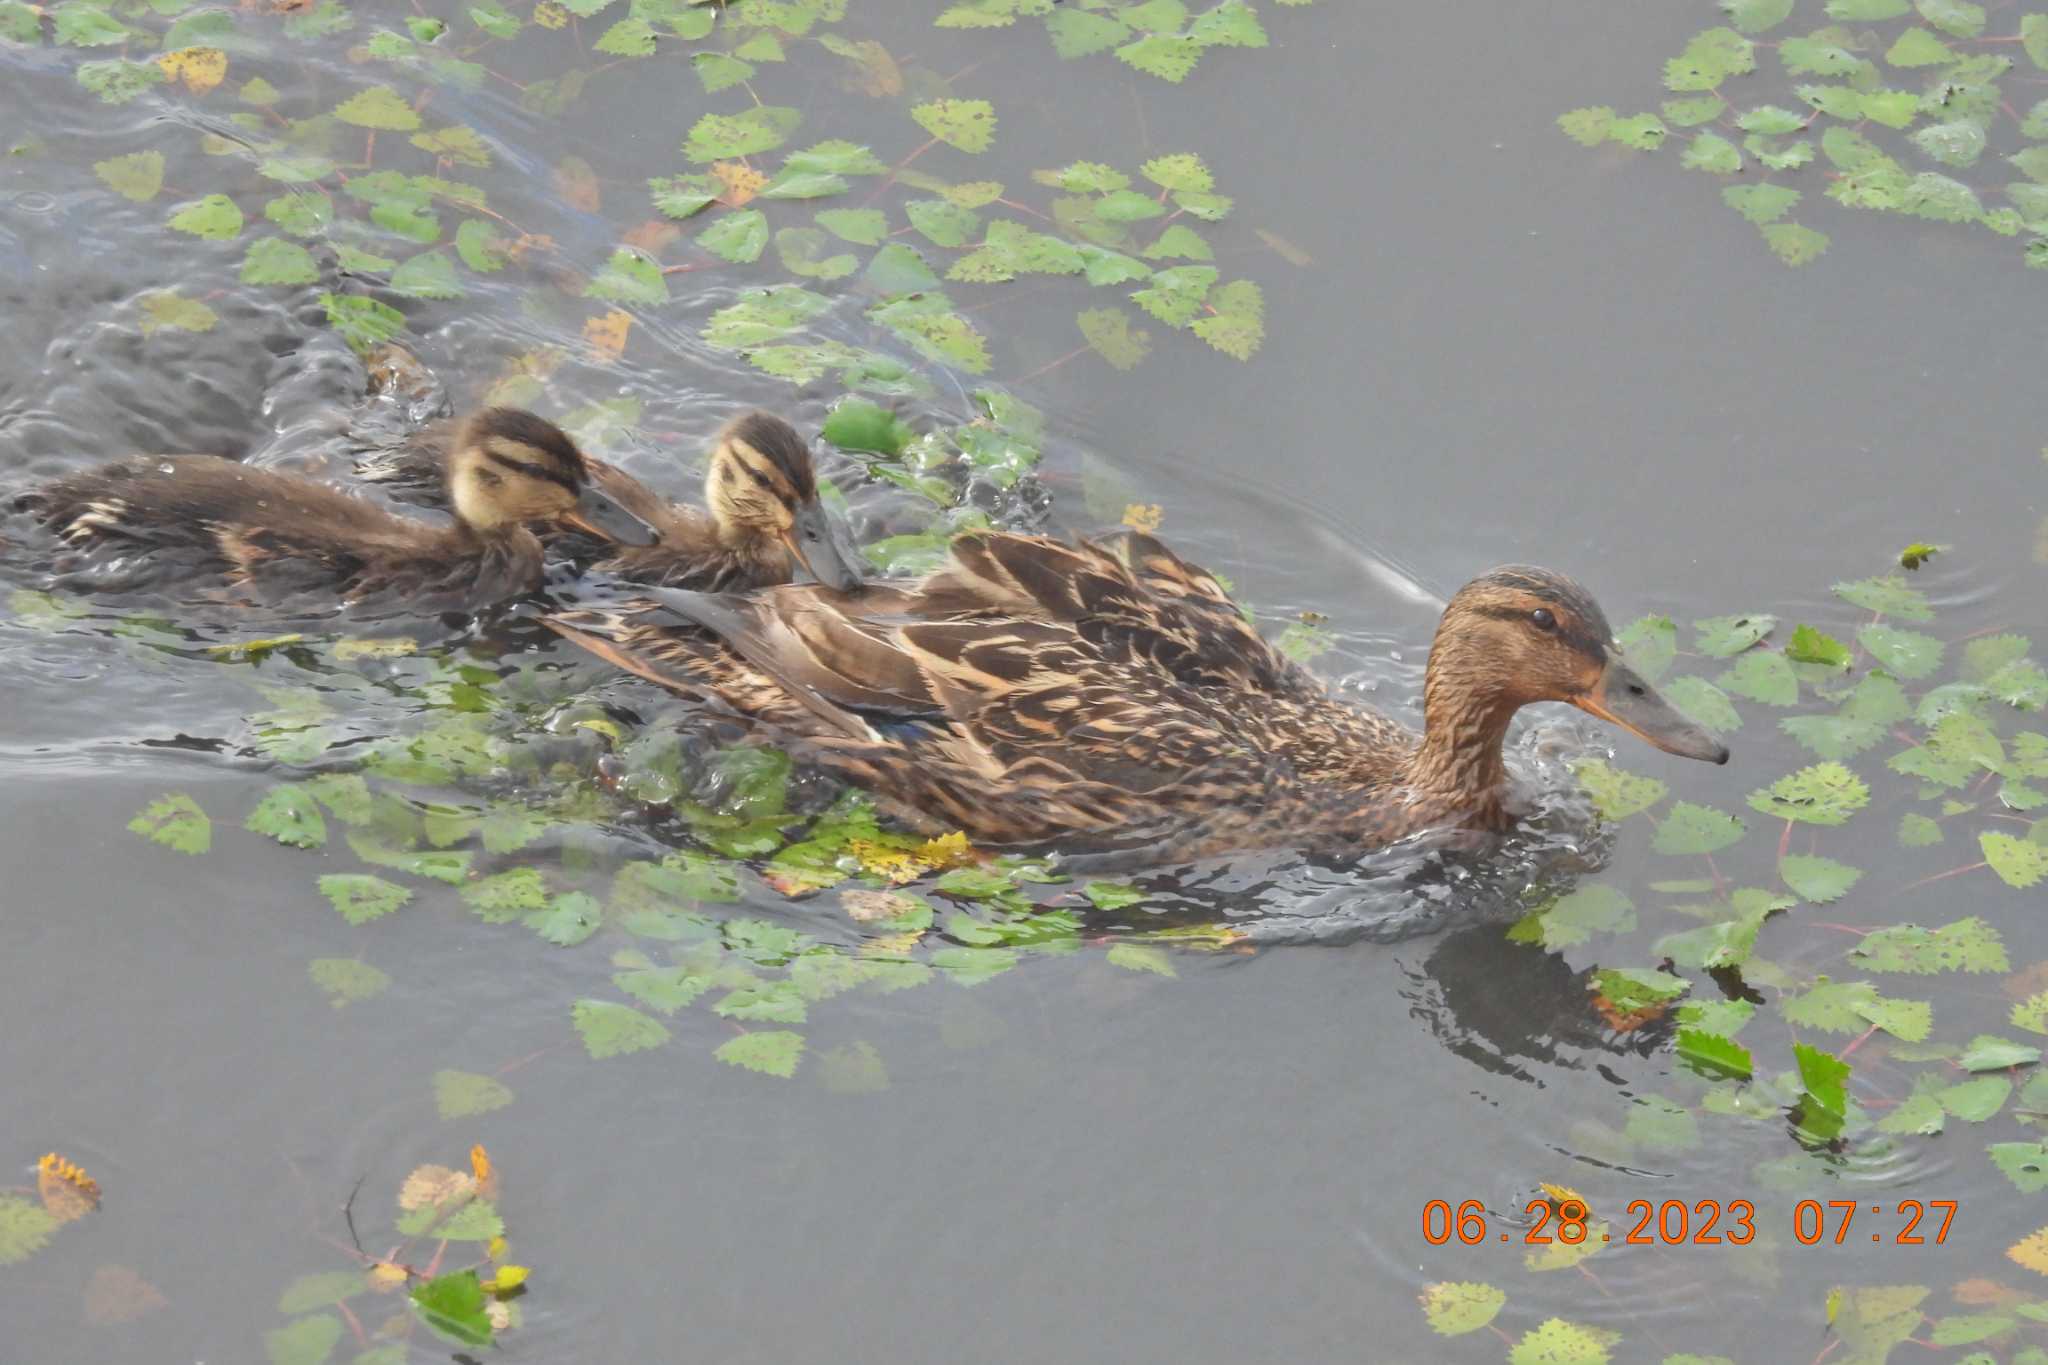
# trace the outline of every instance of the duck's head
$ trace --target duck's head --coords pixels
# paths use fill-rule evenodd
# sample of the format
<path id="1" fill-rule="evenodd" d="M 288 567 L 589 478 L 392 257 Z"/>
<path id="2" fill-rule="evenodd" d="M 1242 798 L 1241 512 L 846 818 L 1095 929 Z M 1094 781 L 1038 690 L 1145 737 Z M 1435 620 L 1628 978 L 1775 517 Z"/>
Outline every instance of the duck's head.
<path id="1" fill-rule="evenodd" d="M 1427 692 L 1442 696 L 1445 709 L 1473 709 L 1505 716 L 1525 703 L 1560 700 L 1625 728 L 1666 752 L 1719 764 L 1728 761 L 1728 749 L 1678 712 L 1625 660 L 1601 608 L 1580 585 L 1560 573 L 1524 566 L 1505 566 L 1465 584 L 1446 608 L 1432 649 Z"/>
<path id="2" fill-rule="evenodd" d="M 859 587 L 861 577 L 841 552 L 825 508 L 820 503 L 808 445 L 792 426 L 771 414 L 755 411 L 739 416 L 722 429 L 714 445 L 706 475 L 706 501 L 725 541 L 731 542 L 753 538 L 779 541 L 818 582 L 837 591 Z"/>
<path id="3" fill-rule="evenodd" d="M 497 406 L 468 417 L 457 433 L 448 461 L 447 474 L 451 504 L 458 519 L 475 530 L 487 531 L 530 522 L 555 522 L 616 543 L 648 546 L 658 540 L 657 530 L 589 481 L 587 463 L 573 440 L 553 423 L 523 410 Z"/>

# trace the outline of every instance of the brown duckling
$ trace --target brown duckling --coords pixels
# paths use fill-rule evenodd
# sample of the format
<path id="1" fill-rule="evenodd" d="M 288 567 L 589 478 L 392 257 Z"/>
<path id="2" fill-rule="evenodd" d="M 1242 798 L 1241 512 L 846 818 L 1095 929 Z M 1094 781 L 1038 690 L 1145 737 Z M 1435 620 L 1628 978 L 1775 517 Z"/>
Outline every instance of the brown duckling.
<path id="1" fill-rule="evenodd" d="M 1423 734 L 1338 697 L 1257 635 L 1214 577 L 1143 533 L 1078 545 L 1014 534 L 978 531 L 954 540 L 949 564 L 923 580 L 876 583 L 857 596 L 803 584 L 732 595 L 656 589 L 639 600 L 548 617 L 551 628 L 618 665 L 686 695 L 716 697 L 804 756 L 874 790 L 933 829 L 963 829 L 980 841 L 1194 857 L 1269 846 L 1352 853 L 1433 829 L 1505 829 L 1514 819 L 1502 746 L 1513 713 L 1529 702 L 1560 700 L 1615 723 L 1674 754 L 1721 764 L 1728 750 L 1674 710 L 1626 663 L 1598 604 L 1570 578 L 1540 568 L 1499 568 L 1466 584 L 1445 609 L 1426 668 Z"/>
<path id="2" fill-rule="evenodd" d="M 143 588 L 196 579 L 218 579 L 268 605 L 320 596 L 357 608 L 380 606 L 425 613 L 475 610 L 536 590 L 543 581 L 543 547 L 526 522 L 555 523 L 619 542 L 644 546 L 656 539 L 653 527 L 589 481 L 584 459 L 574 442 L 550 422 L 522 410 L 492 407 L 465 420 L 456 433 L 445 474 L 453 525 L 411 520 L 315 480 L 205 455 L 137 456 L 63 478 L 25 494 L 16 502 L 77 550 L 74 580 L 105 590 Z"/>
<path id="3" fill-rule="evenodd" d="M 573 546 L 571 551 L 603 571 L 641 583 L 713 591 L 735 591 L 790 582 L 799 564 L 823 585 L 843 591 L 857 587 L 862 579 L 833 534 L 833 519 L 820 502 L 808 444 L 788 422 L 767 412 L 751 411 L 728 422 L 714 439 L 705 481 L 706 510 L 671 502 L 625 471 L 596 457 L 584 457 L 592 485 L 659 531 L 657 544 L 628 548 Z M 448 442 L 446 424 L 435 424 L 399 448 L 371 452 L 357 460 L 357 474 L 408 500 L 432 503 L 440 492 L 439 476 Z"/>

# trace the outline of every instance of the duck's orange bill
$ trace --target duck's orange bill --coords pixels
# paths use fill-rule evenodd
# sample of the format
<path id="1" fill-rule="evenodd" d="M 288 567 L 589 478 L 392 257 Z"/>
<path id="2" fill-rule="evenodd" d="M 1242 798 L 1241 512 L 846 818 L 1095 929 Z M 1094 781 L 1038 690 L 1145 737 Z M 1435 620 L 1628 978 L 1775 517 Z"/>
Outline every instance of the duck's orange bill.
<path id="1" fill-rule="evenodd" d="M 1610 658 L 1593 690 L 1572 699 L 1573 704 L 1593 715 L 1621 726 L 1661 749 L 1682 756 L 1723 765 L 1729 758 L 1729 749 L 1684 717 L 1632 668 L 1616 656 Z"/>

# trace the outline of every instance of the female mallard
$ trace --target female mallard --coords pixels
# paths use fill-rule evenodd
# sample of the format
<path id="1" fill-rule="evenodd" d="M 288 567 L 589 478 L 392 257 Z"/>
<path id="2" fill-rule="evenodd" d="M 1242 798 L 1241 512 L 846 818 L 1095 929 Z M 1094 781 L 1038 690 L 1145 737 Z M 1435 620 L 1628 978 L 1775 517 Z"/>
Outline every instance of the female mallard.
<path id="1" fill-rule="evenodd" d="M 766 412 L 752 411 L 727 423 L 715 438 L 705 481 L 707 511 L 672 503 L 620 468 L 594 457 L 585 457 L 591 483 L 660 532 L 657 545 L 614 550 L 595 567 L 635 582 L 712 591 L 731 591 L 791 582 L 797 564 L 826 586 L 843 590 L 858 586 L 860 577 L 844 556 L 819 498 L 808 445 L 790 424 Z M 369 453 L 357 461 L 357 474 L 411 501 L 433 502 L 440 491 L 447 427 L 436 424 L 397 448 Z M 593 547 L 584 559 L 607 552 Z"/>
<path id="2" fill-rule="evenodd" d="M 1425 674 L 1425 734 L 1329 696 L 1311 676 L 1258 637 L 1213 577 L 1142 533 L 1076 546 L 1011 533 L 973 533 L 953 541 L 950 564 L 920 582 L 872 585 L 860 596 L 800 585 L 735 596 L 657 590 L 648 598 L 549 617 L 551 628 L 605 658 L 674 690 L 715 696 L 812 759 L 946 828 L 962 828 L 982 842 L 1139 849 L 1190 857 L 1268 846 L 1351 852 L 1433 828 L 1501 829 L 1512 822 L 1501 744 L 1514 711 L 1532 701 L 1561 700 L 1622 726 L 1671 753 L 1722 763 L 1728 750 L 1677 714 L 1621 657 L 1600 607 L 1573 581 L 1542 569 L 1500 568 L 1464 586 L 1443 613 Z"/>
<path id="3" fill-rule="evenodd" d="M 493 407 L 461 424 L 446 471 L 452 526 L 410 520 L 314 480 L 205 455 L 138 456 L 72 475 L 25 494 L 17 502 L 81 553 L 78 579 L 110 591 L 215 577 L 272 605 L 310 596 L 338 597 L 351 607 L 382 605 L 422 612 L 471 611 L 533 591 L 543 582 L 543 547 L 525 522 L 554 522 L 638 546 L 653 542 L 653 528 L 587 479 L 582 453 L 559 428 L 529 412 Z"/>

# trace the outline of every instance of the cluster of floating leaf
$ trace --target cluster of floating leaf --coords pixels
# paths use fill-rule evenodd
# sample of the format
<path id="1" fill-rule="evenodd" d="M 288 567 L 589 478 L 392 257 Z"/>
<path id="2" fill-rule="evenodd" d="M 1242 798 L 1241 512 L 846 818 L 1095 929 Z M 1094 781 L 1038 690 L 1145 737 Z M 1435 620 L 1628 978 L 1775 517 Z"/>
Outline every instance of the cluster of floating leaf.
<path id="1" fill-rule="evenodd" d="M 276 1309 L 291 1320 L 264 1335 L 267 1358 L 280 1364 L 326 1361 L 346 1338 L 352 1347 L 354 1365 L 402 1365 L 413 1357 L 408 1345 L 421 1323 L 445 1340 L 469 1348 L 496 1344 L 498 1333 L 520 1327 L 529 1268 L 511 1261 L 504 1220 L 499 1210 L 504 1176 L 482 1146 L 472 1147 L 467 1171 L 429 1163 L 410 1171 L 396 1194 L 397 1213 L 389 1234 L 394 1240 L 380 1253 L 364 1249 L 359 1238 L 364 1225 L 357 1223 L 353 1197 L 340 1221 L 350 1237 L 353 1267 L 301 1275 L 283 1290 Z M 404 1290 L 403 1306 L 378 1314 L 371 1309 Z M 450 1268 L 449 1261 L 464 1261 L 463 1247 L 475 1248 L 469 1263 Z"/>
<path id="2" fill-rule="evenodd" d="M 1817 760 L 1751 791 L 1746 815 L 1669 798 L 1665 783 L 1591 760 L 1577 769 L 1606 819 L 1649 822 L 1648 847 L 1670 865 L 1648 883 L 1663 902 L 1649 909 L 1615 885 L 1584 885 L 1531 912 L 1508 935 L 1556 953 L 1614 940 L 1608 960 L 1644 950 L 1651 966 L 1596 966 L 1587 973 L 1593 1006 L 1619 1036 L 1649 1031 L 1678 1059 L 1671 1094 L 1635 1093 L 1620 1128 L 1589 1118 L 1573 1128 L 1573 1148 L 1597 1162 L 1631 1166 L 1701 1145 L 1713 1125 L 1783 1123 L 1796 1149 L 1758 1162 L 1752 1174 L 1763 1192 L 1823 1186 L 1898 1143 L 2008 1116 L 2017 1134 L 1985 1145 L 1986 1157 L 2023 1194 L 2048 1189 L 2048 1152 L 2027 1125 L 2048 1108 L 2042 1046 L 2022 1038 L 2048 1034 L 2048 995 L 2037 967 L 2014 972 L 2000 928 L 1979 915 L 1881 923 L 1862 870 L 1825 852 L 1826 833 L 1883 809 L 1902 859 L 1934 861 L 1929 887 L 1966 877 L 2031 893 L 2048 877 L 2048 741 L 2039 724 L 2048 703 L 2048 679 L 2025 636 L 2002 632 L 1953 641 L 1919 630 L 1936 616 L 1928 597 L 1897 572 L 1835 585 L 1835 596 L 1869 616 L 1840 635 L 1758 612 L 1697 620 L 1688 634 L 1666 617 L 1644 617 L 1621 633 L 1632 662 L 1696 723 L 1723 735 L 1742 727 L 1749 704 L 1784 712 L 1777 727 Z M 2048 1300 L 2003 1288 L 1945 1317 L 1923 1308 L 1926 1286 L 1841 1287 L 1827 1309 L 1836 1336 L 1874 1362 L 1910 1337 L 1954 1347 L 2048 1330 Z M 1885 979 L 1945 974 L 2010 974 L 2002 1016 L 1942 1035 L 1931 1002 L 1897 994 Z M 1602 1328 L 1551 1318 L 1511 1342 L 1510 1361 L 1604 1363 L 1620 1337 Z M 1508 1295 L 1482 1281 L 1430 1284 L 1421 1300 L 1431 1327 L 1448 1336 L 1490 1327 Z M 1524 1268 L 1597 1273 L 1603 1221 L 1641 1190 L 1619 1183 L 1580 1197 L 1595 1213 L 1594 1233 L 1582 1244 L 1531 1249 Z M 2048 1226 L 2009 1249 L 2015 1263 L 2048 1276 Z M 1743 1250 L 1749 1272 L 1774 1277 L 1767 1238 Z M 1888 1081 L 1898 1064 L 1925 1064 L 1902 1089 Z M 1940 547 L 1913 546 L 1902 561 L 1917 566 Z M 1859 1082 L 1856 1064 L 1875 1058 L 1889 1065 Z M 1775 1025 L 1768 1045 L 1753 1036 L 1766 1021 Z M 2030 1345 L 2014 1359 L 2039 1359 L 2044 1348 Z M 1750 837 L 1759 821 L 1776 842 Z M 1820 921 L 1821 912 L 1865 923 Z"/>
<path id="3" fill-rule="evenodd" d="M 227 120 L 202 136 L 207 152 L 244 159 L 272 189 L 264 199 L 236 186 L 171 205 L 168 229 L 242 247 L 241 283 L 268 288 L 323 284 L 328 322 L 359 351 L 396 337 L 407 327 L 405 300 L 459 300 L 479 277 L 540 266 L 581 296 L 613 306 L 585 326 L 618 357 L 636 314 L 670 302 L 669 274 L 715 265 L 758 266 L 769 251 L 785 276 L 821 284 L 843 280 L 873 298 L 866 318 L 924 360 L 980 375 L 992 367 L 989 343 L 945 288 L 1003 284 L 1028 275 L 1077 277 L 1241 360 L 1264 340 L 1264 298 L 1256 282 L 1222 279 L 1202 230 L 1232 209 L 1196 155 L 1155 156 L 1131 173 L 1089 162 L 1036 174 L 1057 196 L 1036 206 L 995 180 L 945 180 L 911 165 L 936 147 L 974 156 L 992 146 L 998 118 L 988 101 L 953 97 L 934 75 L 918 81 L 934 98 L 908 96 L 905 73 L 881 44 L 837 33 L 847 0 L 632 0 L 625 16 L 586 36 L 580 25 L 612 8 L 615 0 L 542 0 L 525 20 L 491 0 L 451 23 L 423 16 L 375 30 L 334 0 L 254 21 L 185 0 L 68 0 L 47 13 L 0 0 L 0 41 L 121 50 L 122 56 L 80 62 L 77 79 L 108 103 L 175 88 Z M 495 74 L 488 58 L 532 29 L 568 29 L 556 42 L 572 57 L 602 60 L 521 86 L 520 103 L 541 115 L 560 115 L 602 70 L 648 58 L 687 60 L 706 97 L 734 89 L 734 110 L 701 114 L 682 136 L 685 169 L 649 179 L 655 205 L 668 220 L 703 222 L 690 237 L 658 221 L 633 229 L 605 261 L 568 259 L 546 234 L 524 230 L 464 175 L 494 165 L 493 143 L 466 124 L 436 125 L 435 86 L 475 91 Z M 1181 74 L 1208 47 L 1262 45 L 1267 39 L 1251 6 L 1231 0 L 1192 17 L 1180 0 L 1124 4 L 1008 0 L 948 11 L 941 24 L 982 27 L 1042 15 L 1072 56 L 1077 31 L 1121 35 L 1118 53 L 1142 69 Z M 864 348 L 798 339 L 833 300 L 792 282 L 752 297 L 742 316 L 715 321 L 705 337 L 796 383 L 838 370 L 857 386 L 872 372 L 886 385 L 907 367 Z M 887 154 L 838 138 L 789 149 L 805 119 L 797 108 L 761 101 L 754 83 L 814 81 L 817 59 L 845 66 L 856 90 L 900 101 L 924 137 Z M 261 74 L 237 80 L 239 63 L 270 54 L 275 32 L 297 41 L 351 37 L 350 55 L 381 77 L 328 108 L 311 108 Z M 1119 301 L 1081 310 L 1076 321 L 1087 347 L 1121 369 L 1143 360 L 1153 339 Z M 165 156 L 149 150 L 108 158 L 94 168 L 112 191 L 146 204 L 164 192 Z M 219 316 L 205 300 L 168 287 L 140 301 L 143 332 L 209 330 Z M 554 177 L 564 198 L 594 211 L 599 185 L 588 165 L 570 157 Z M 172 16 L 161 35 L 144 25 Z M 687 258 L 663 260 L 680 243 Z"/>
<path id="4" fill-rule="evenodd" d="M 1758 227 L 1770 250 L 1788 265 L 1805 265 L 1827 249 L 1828 235 L 1793 219 L 1819 166 L 1826 170 L 1823 194 L 1843 206 L 1981 227 L 2006 237 L 2030 234 L 2022 256 L 2030 267 L 2048 268 L 2048 37 L 2048 12 L 1998 11 L 1965 0 L 1825 0 L 1824 26 L 1798 33 L 1795 7 L 1813 18 L 1814 0 L 1719 0 L 1731 26 L 1705 29 L 1664 65 L 1661 111 L 1624 117 L 1607 105 L 1573 110 L 1558 120 L 1565 133 L 1588 147 L 1611 143 L 1649 152 L 1682 140 L 1681 165 L 1725 180 L 1724 202 Z M 1788 85 L 1768 86 L 1769 73 L 1779 74 Z"/>
<path id="5" fill-rule="evenodd" d="M 1054 54 L 1067 60 L 1110 51 L 1129 67 L 1173 83 L 1183 82 L 1209 50 L 1219 48 L 1265 48 L 1270 41 L 1254 6 L 1243 0 L 1223 0 L 1207 8 L 1195 9 L 1182 0 L 995 0 L 963 0 L 944 9 L 934 22 L 941 28 L 972 29 L 1008 27 L 1023 19 L 1041 19 Z M 1280 5 L 1306 5 L 1314 0 L 1276 0 Z"/>

